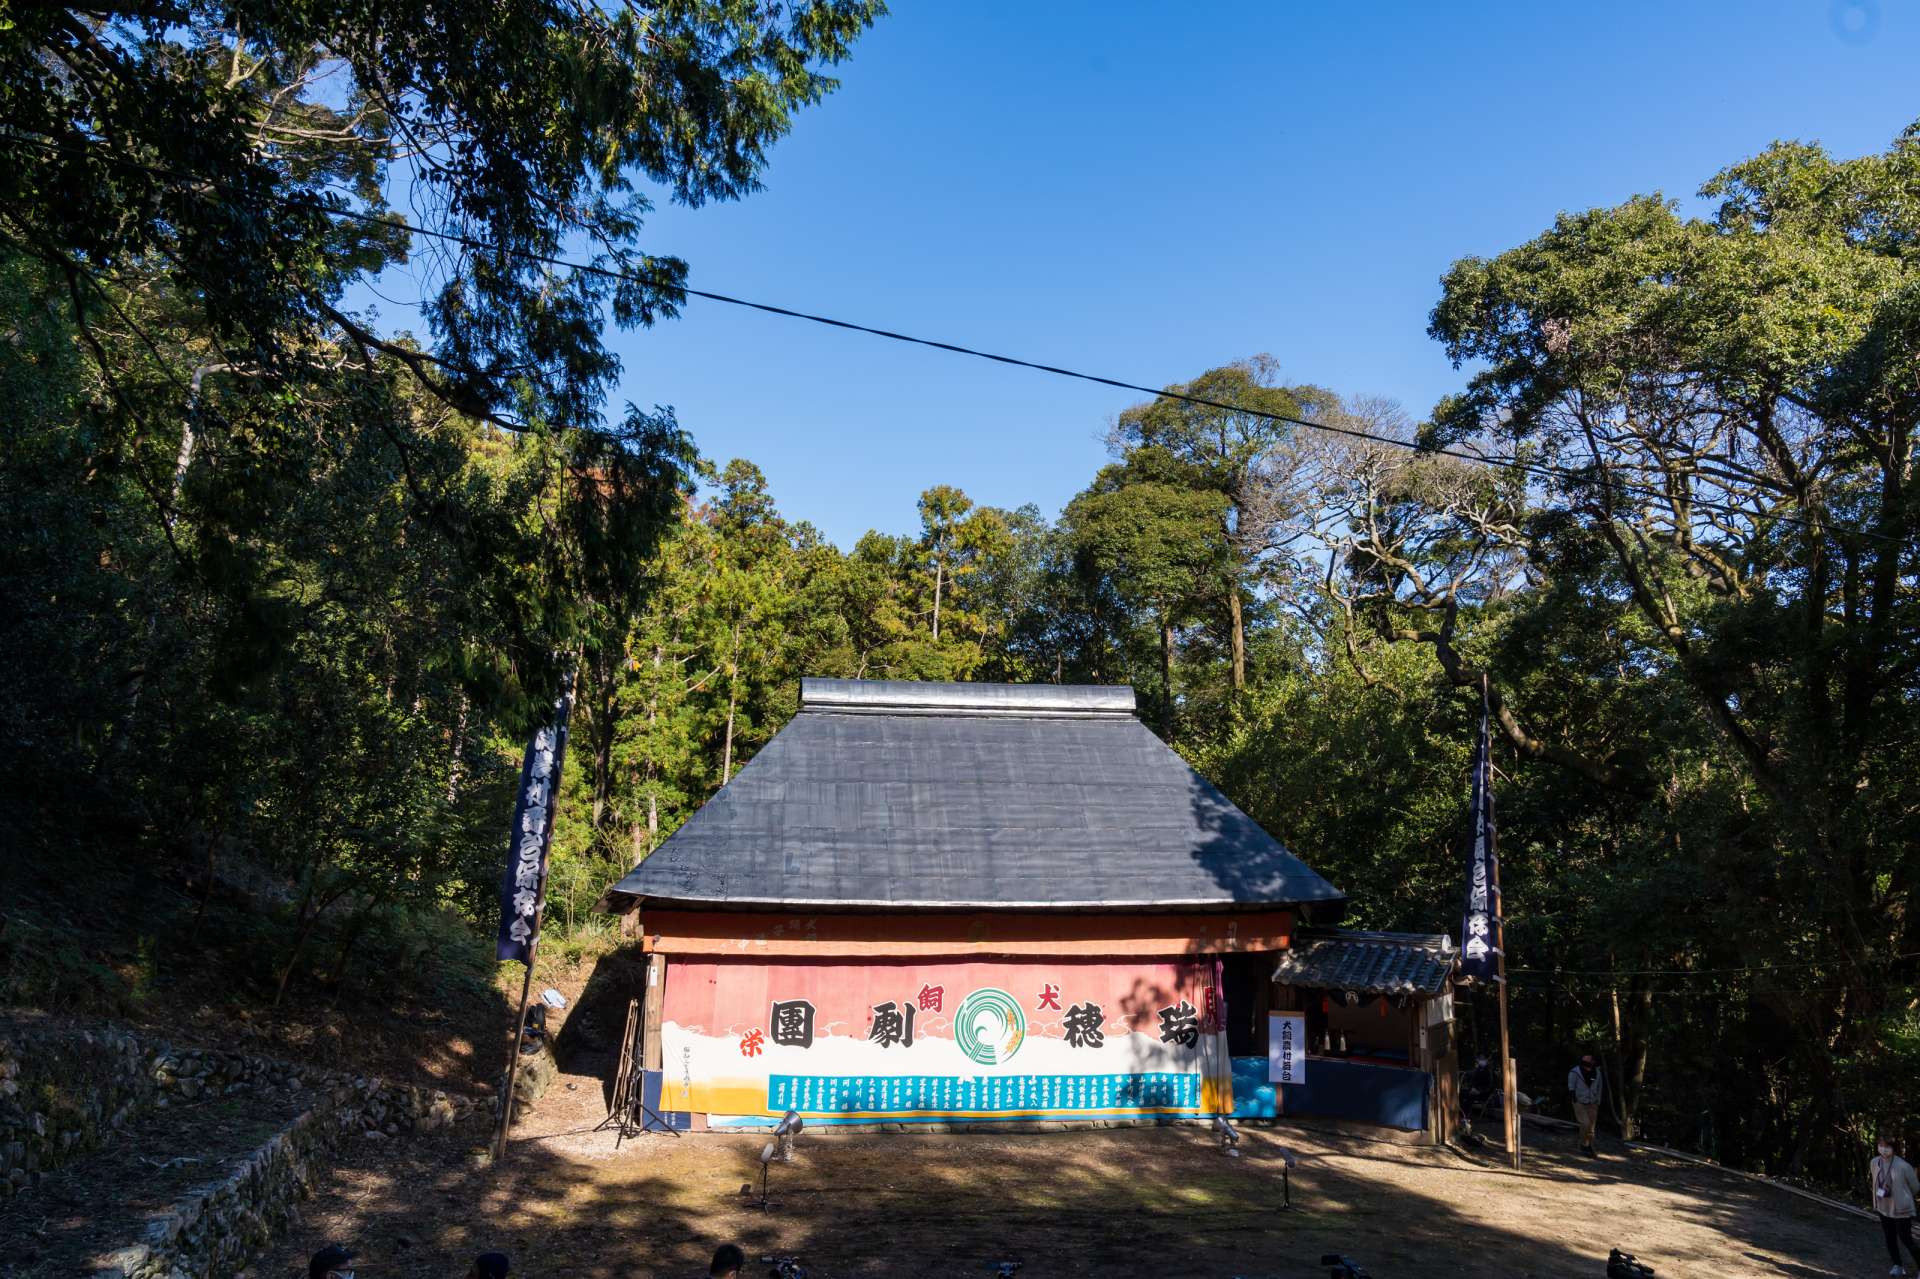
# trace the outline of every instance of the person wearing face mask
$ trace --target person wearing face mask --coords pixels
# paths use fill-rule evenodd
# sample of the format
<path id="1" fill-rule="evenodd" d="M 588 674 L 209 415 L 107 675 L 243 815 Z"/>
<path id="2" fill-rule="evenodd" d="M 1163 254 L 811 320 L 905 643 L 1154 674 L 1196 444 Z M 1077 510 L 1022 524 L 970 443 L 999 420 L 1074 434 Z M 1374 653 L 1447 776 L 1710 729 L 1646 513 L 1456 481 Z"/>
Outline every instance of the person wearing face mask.
<path id="1" fill-rule="evenodd" d="M 1920 1269 L 1920 1251 L 1915 1248 L 1912 1230 L 1920 1184 L 1913 1167 L 1896 1153 L 1891 1136 L 1883 1135 L 1878 1139 L 1876 1156 L 1870 1164 L 1870 1189 L 1873 1209 L 1879 1218 L 1892 1267 L 1888 1273 L 1892 1276 L 1905 1276 L 1901 1245 Z"/>
<path id="2" fill-rule="evenodd" d="M 1599 1106 L 1604 1094 L 1604 1080 L 1593 1053 L 1585 1053 L 1568 1075 L 1568 1085 L 1581 1135 L 1581 1152 L 1589 1156 L 1597 1155 L 1594 1145 Z"/>

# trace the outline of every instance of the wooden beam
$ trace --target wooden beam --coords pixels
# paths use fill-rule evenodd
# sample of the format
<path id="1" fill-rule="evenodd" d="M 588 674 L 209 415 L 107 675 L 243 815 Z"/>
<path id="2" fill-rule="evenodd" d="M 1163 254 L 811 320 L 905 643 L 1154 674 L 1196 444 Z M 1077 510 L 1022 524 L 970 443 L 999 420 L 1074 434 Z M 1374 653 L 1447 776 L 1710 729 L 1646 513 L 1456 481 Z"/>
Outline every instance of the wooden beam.
<path id="1" fill-rule="evenodd" d="M 1294 915 L 1287 910 L 1205 914 L 1016 913 L 1006 912 L 866 914 L 782 914 L 654 909 L 643 912 L 643 947 L 651 954 L 746 958 L 805 957 L 894 958 L 1067 956 L 1106 957 L 1169 957 L 1280 951 L 1290 946 Z"/>

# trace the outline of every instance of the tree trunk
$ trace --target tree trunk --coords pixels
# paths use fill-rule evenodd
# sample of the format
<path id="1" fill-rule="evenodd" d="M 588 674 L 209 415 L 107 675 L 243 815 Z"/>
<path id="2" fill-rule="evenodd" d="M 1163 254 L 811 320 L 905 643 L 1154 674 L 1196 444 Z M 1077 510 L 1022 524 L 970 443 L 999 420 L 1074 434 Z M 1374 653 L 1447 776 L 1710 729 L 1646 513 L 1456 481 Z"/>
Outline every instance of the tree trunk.
<path id="1" fill-rule="evenodd" d="M 280 1007 L 289 985 L 291 976 L 318 922 L 321 909 L 314 906 L 314 879 L 318 873 L 317 869 L 311 872 L 307 889 L 303 897 L 299 912 L 299 922 L 293 947 L 287 958 L 279 978 L 272 1006 L 276 1010 Z"/>
<path id="2" fill-rule="evenodd" d="M 611 752 L 615 736 L 615 664 L 611 661 L 597 662 L 598 695 L 593 701 L 593 724 L 594 771 L 591 827 L 596 834 L 602 830 L 603 818 L 610 804 L 611 786 Z"/>
<path id="3" fill-rule="evenodd" d="M 123 708 L 112 723 L 104 752 L 94 767 L 95 780 L 105 783 L 123 755 L 144 691 L 144 685 L 158 630 L 159 610 L 149 611 L 146 628 L 147 658 L 134 665 L 123 694 Z M 192 461 L 195 445 L 193 418 L 200 405 L 203 380 L 208 373 L 227 371 L 231 367 L 223 362 L 198 366 L 191 377 L 167 509 L 162 512 L 162 522 L 170 538 L 177 521 L 179 504 L 184 488 L 184 480 Z"/>
<path id="4" fill-rule="evenodd" d="M 364 934 L 372 914 L 372 906 L 366 906 L 354 913 L 349 920 L 337 952 L 333 968 L 333 988 L 337 992 L 346 988 L 346 975 L 353 951 Z"/>
<path id="5" fill-rule="evenodd" d="M 737 701 L 737 678 L 729 677 L 729 696 L 724 735 L 722 786 L 730 782 Z"/>
<path id="6" fill-rule="evenodd" d="M 1633 1108 L 1630 1100 L 1626 1098 L 1627 1053 L 1624 1047 L 1621 1005 L 1618 988 L 1610 988 L 1609 994 L 1616 1063 L 1613 1086 L 1607 1089 L 1608 1099 L 1623 1140 L 1633 1140 Z"/>
<path id="7" fill-rule="evenodd" d="M 936 575 L 932 619 L 932 638 L 937 644 L 940 634 L 940 614 L 944 574 L 944 565 L 943 561 L 936 560 Z"/>
<path id="8" fill-rule="evenodd" d="M 1230 587 L 1228 598 L 1231 632 L 1230 638 L 1231 654 L 1231 687 L 1236 700 L 1246 687 L 1246 643 L 1242 600 L 1238 584 L 1234 583 Z"/>
<path id="9" fill-rule="evenodd" d="M 213 892 L 217 870 L 216 858 L 220 839 L 220 828 L 217 824 L 213 829 L 200 831 L 206 843 L 206 860 L 200 898 L 193 919 L 193 928 L 197 929 L 203 920 Z"/>
<path id="10" fill-rule="evenodd" d="M 1161 713 L 1161 737 L 1170 744 L 1173 740 L 1174 712 L 1174 697 L 1171 674 L 1174 650 L 1174 631 L 1170 620 L 1164 613 L 1160 619 L 1161 639 L 1161 660 L 1163 683 L 1163 695 Z"/>
<path id="11" fill-rule="evenodd" d="M 450 806 L 457 801 L 459 786 L 463 778 L 462 760 L 469 708 L 469 698 L 463 689 L 459 697 L 459 708 L 451 744 L 446 801 Z"/>
<path id="12" fill-rule="evenodd" d="M 1625 1010 L 1617 986 L 1609 991 L 1616 1064 L 1612 1085 L 1607 1091 L 1614 1116 L 1621 1129 L 1623 1140 L 1633 1141 L 1637 1134 L 1637 1109 L 1643 1093 L 1648 1054 L 1648 1032 L 1652 1009 L 1652 992 L 1642 980 L 1631 985 Z"/>
<path id="13" fill-rule="evenodd" d="M 737 624 L 732 635 L 728 666 L 729 697 L 725 731 L 723 755 L 723 786 L 730 782 L 737 700 L 738 673 L 737 656 L 742 627 Z"/>

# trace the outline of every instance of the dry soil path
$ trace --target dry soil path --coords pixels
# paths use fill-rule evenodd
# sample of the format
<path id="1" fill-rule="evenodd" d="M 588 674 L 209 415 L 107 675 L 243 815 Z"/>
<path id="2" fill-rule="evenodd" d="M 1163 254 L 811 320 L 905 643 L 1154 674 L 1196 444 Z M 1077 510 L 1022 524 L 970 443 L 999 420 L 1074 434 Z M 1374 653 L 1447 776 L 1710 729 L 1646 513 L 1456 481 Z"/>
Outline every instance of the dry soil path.
<path id="1" fill-rule="evenodd" d="M 478 1126 L 409 1143 L 356 1145 L 307 1210 L 302 1225 L 251 1273 L 291 1276 L 322 1242 L 346 1240 L 366 1258 L 368 1279 L 459 1276 L 475 1252 L 499 1247 L 513 1254 L 515 1277 L 699 1276 L 718 1243 L 738 1240 L 753 1257 L 795 1255 L 813 1279 L 877 1275 L 993 1275 L 999 1261 L 1020 1261 L 1020 1279 L 1089 1275 L 1322 1276 L 1319 1255 L 1338 1250 L 1364 1263 L 1374 1278 L 1599 1279 L 1609 1246 L 1623 1246 L 1657 1267 L 1660 1276 L 1857 1277 L 1886 1273 L 1875 1224 L 1707 1168 L 1638 1152 L 1613 1151 L 1590 1161 L 1550 1137 L 1520 1173 L 1442 1153 L 1302 1127 L 1248 1131 L 1242 1159 L 1224 1159 L 1197 1128 L 1140 1129 L 1028 1135 L 803 1135 L 796 1164 L 774 1169 L 774 1208 L 762 1211 L 739 1191 L 755 1177 L 762 1138 L 738 1135 L 645 1136 L 615 1152 L 611 1134 L 588 1132 L 603 1113 L 598 1080 L 567 1076 L 518 1130 L 505 1167 L 494 1171 L 476 1156 L 486 1137 Z M 1292 1181 L 1296 1211 L 1279 1212 L 1283 1147 L 1299 1155 Z"/>

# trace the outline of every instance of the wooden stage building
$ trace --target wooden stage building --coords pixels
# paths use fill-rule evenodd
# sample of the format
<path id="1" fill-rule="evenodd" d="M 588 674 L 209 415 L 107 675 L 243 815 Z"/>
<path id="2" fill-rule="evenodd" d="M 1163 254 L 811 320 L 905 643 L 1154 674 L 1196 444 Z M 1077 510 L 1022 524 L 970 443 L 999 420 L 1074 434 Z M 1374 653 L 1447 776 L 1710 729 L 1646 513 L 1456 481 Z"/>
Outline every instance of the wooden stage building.
<path id="1" fill-rule="evenodd" d="M 813 1124 L 1026 1122 L 1300 1113 L 1266 1081 L 1270 1014 L 1305 998 L 1275 975 L 1302 936 L 1325 942 L 1345 903 L 1342 893 L 1292 855 L 1138 722 L 1130 688 L 949 684 L 805 679 L 800 712 L 731 782 L 605 895 L 604 908 L 637 915 L 648 960 L 642 1059 L 654 1108 L 689 1126 L 764 1127 L 792 1108 Z M 1397 988 L 1388 997 L 1408 1027 L 1421 1016 Z M 1420 1037 L 1409 1031 L 1403 1068 L 1421 1065 Z"/>

